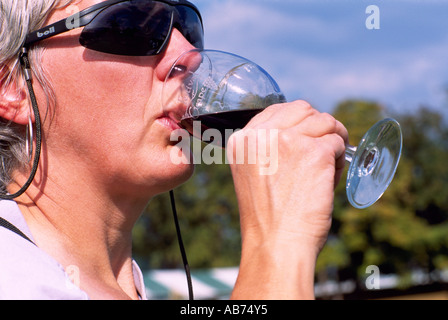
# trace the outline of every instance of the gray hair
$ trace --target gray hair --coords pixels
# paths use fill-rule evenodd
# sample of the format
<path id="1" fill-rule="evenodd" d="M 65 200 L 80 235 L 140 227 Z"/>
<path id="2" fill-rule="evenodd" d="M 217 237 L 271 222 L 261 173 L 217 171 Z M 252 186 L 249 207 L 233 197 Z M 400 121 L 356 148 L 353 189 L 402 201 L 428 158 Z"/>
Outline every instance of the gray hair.
<path id="1" fill-rule="evenodd" d="M 23 84 L 24 75 L 19 62 L 19 54 L 28 33 L 43 27 L 49 15 L 54 10 L 68 5 L 75 0 L 0 0 L 0 94 L 3 94 L 12 82 L 19 86 Z M 5 195 L 7 186 L 12 182 L 12 173 L 18 169 L 22 170 L 28 167 L 29 157 L 26 153 L 26 128 L 0 117 L 0 192 Z M 51 104 L 55 104 L 55 97 L 50 83 L 41 65 L 41 60 L 44 50 L 42 46 L 37 45 L 29 51 L 34 77 L 41 85 L 47 97 L 47 113 Z"/>

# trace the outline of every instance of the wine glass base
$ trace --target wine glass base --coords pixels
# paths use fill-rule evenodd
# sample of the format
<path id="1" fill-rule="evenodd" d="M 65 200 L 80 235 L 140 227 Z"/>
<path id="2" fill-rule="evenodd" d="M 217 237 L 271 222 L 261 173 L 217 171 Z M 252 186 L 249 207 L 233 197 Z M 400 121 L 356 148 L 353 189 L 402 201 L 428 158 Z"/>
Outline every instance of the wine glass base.
<path id="1" fill-rule="evenodd" d="M 346 190 L 349 201 L 355 208 L 363 209 L 368 207 L 375 203 L 384 193 L 393 179 L 400 159 L 402 148 L 402 135 L 400 125 L 393 119 L 386 119 L 374 125 L 365 135 L 361 141 L 356 151 L 350 164 L 347 177 Z"/>

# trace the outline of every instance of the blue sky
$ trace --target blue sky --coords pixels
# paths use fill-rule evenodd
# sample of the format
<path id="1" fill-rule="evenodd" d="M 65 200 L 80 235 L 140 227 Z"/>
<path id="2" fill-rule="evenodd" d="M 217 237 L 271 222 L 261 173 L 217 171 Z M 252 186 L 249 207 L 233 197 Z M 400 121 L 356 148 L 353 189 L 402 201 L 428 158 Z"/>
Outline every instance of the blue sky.
<path id="1" fill-rule="evenodd" d="M 192 0 L 202 12 L 205 26 L 207 48 L 228 51 L 248 58 L 261 65 L 277 80 L 288 100 L 306 99 L 321 111 L 331 112 L 337 103 L 348 98 L 360 98 L 378 101 L 386 107 L 386 113 L 415 111 L 422 104 L 427 105 L 448 116 L 448 99 L 445 91 L 448 87 L 448 0 L 240 0 Z M 366 20 L 369 16 L 365 9 L 370 5 L 376 5 L 379 9 L 380 29 L 370 30 L 366 28 Z"/>

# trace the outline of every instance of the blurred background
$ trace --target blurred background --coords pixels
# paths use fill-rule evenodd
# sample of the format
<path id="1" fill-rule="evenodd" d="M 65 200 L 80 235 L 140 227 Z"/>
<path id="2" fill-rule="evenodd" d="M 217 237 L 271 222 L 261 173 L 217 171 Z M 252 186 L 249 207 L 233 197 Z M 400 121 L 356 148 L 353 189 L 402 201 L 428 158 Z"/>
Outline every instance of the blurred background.
<path id="1" fill-rule="evenodd" d="M 333 225 L 327 244 L 319 258 L 316 271 L 316 296 L 320 299 L 420 298 L 425 299 L 448 298 L 448 35 L 448 1 L 440 0 L 370 0 L 195 0 L 203 15 L 207 48 L 228 51 L 248 58 L 261 65 L 276 79 L 288 100 L 305 99 L 319 110 L 331 113 L 349 129 L 351 144 L 356 145 L 368 127 L 384 117 L 394 117 L 401 123 L 404 136 L 404 150 L 397 174 L 389 189 L 379 202 L 366 210 L 353 209 L 346 201 L 344 178 L 336 191 Z M 240 255 L 239 217 L 230 171 L 227 165 L 198 165 L 194 177 L 175 191 L 177 208 L 189 262 L 193 275 L 195 294 L 198 299 L 227 299 L 237 275 Z M 134 231 L 135 257 L 144 271 L 149 295 L 156 299 L 184 299 L 188 293 L 168 195 L 161 195 L 152 200 Z M 377 17 L 366 11 L 368 5 L 376 5 L 379 10 Z"/>

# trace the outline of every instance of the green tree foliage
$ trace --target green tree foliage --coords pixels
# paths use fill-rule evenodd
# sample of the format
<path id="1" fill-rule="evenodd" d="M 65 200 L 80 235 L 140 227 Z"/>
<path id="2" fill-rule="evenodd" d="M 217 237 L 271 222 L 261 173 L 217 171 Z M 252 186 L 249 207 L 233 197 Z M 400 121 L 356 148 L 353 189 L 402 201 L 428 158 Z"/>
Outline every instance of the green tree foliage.
<path id="1" fill-rule="evenodd" d="M 358 210 L 349 206 L 346 199 L 344 182 L 337 187 L 335 203 L 334 220 L 328 243 L 321 255 L 317 267 L 319 273 L 330 267 L 338 268 L 343 277 L 356 278 L 365 275 L 366 266 L 377 265 L 383 273 L 393 273 L 401 275 L 403 279 L 409 279 L 409 274 L 416 269 L 431 271 L 448 267 L 448 168 L 448 147 L 447 140 L 448 128 L 441 115 L 426 108 L 421 108 L 417 114 L 406 114 L 394 115 L 402 125 L 404 140 L 403 155 L 395 179 L 380 201 L 368 209 Z M 336 108 L 335 117 L 342 121 L 348 129 L 354 145 L 358 143 L 365 131 L 378 120 L 384 117 L 383 108 L 376 103 L 361 101 L 345 101 Z M 403 280 L 402 285 L 408 284 Z"/>

